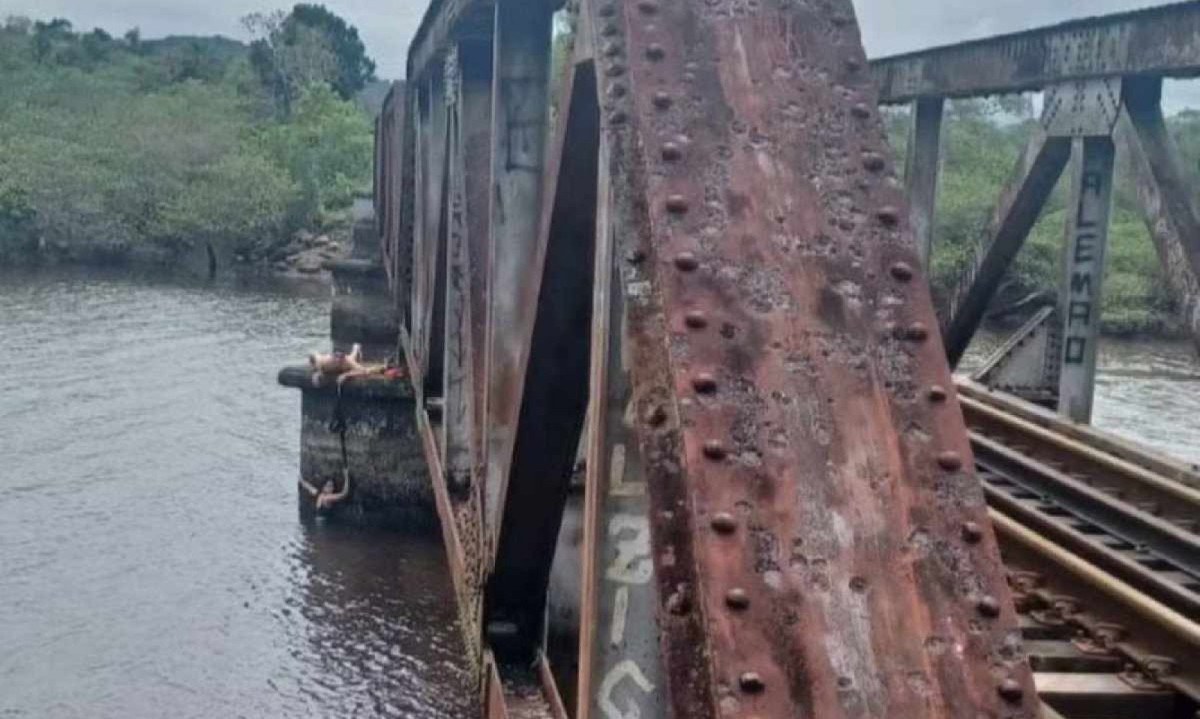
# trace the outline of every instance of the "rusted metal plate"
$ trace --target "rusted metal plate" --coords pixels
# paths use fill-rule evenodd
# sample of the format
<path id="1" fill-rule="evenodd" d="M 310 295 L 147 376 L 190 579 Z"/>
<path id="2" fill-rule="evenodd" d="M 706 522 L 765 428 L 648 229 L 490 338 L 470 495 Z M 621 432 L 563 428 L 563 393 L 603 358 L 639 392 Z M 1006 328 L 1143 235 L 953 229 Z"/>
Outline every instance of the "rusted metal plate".
<path id="1" fill-rule="evenodd" d="M 1038 311 L 1000 347 L 984 361 L 983 365 L 972 375 L 972 379 L 990 388 L 1010 393 L 1034 402 L 1057 401 L 1059 359 L 1061 354 L 1060 324 L 1055 306 L 1047 306 Z"/>
<path id="2" fill-rule="evenodd" d="M 651 528 L 668 699 L 673 716 L 954 717 L 1035 715 L 1037 705 L 993 538 L 989 531 L 960 413 L 944 388 L 951 383 L 926 286 L 917 279 L 917 260 L 901 190 L 891 169 L 850 2 L 662 3 L 651 0 L 589 3 L 596 27 L 618 253 L 629 265 L 623 280 L 637 428 L 654 518 Z M 664 581 L 695 598 L 678 614 L 671 613 Z"/>
<path id="3" fill-rule="evenodd" d="M 1077 20 L 1054 26 L 881 59 L 871 65 L 880 90 L 880 100 L 885 103 L 902 103 L 924 96 L 980 96 L 1036 90 L 1051 84 L 1114 75 L 1154 74 L 1175 77 L 1192 77 L 1200 74 L 1200 2 L 1179 3 L 1108 16 Z"/>

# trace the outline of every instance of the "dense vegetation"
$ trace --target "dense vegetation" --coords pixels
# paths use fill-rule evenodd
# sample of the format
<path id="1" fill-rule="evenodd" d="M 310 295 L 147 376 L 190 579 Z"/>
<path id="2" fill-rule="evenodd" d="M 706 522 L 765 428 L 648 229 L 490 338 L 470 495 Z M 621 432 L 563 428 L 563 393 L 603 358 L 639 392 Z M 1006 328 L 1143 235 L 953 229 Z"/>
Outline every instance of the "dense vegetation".
<path id="1" fill-rule="evenodd" d="M 935 249 L 931 275 L 936 295 L 945 296 L 970 260 L 996 200 L 1032 130 L 1034 122 L 1029 101 L 1009 97 L 1003 101 L 966 101 L 949 103 L 944 131 L 943 164 L 935 231 Z M 1119 155 L 1103 306 L 1105 330 L 1113 333 L 1158 332 L 1171 329 L 1174 323 L 1171 302 L 1163 282 L 1159 260 L 1141 214 L 1128 163 Z M 1011 271 L 1004 292 L 1010 300 L 1039 292 L 1052 297 L 1059 285 L 1069 175 L 1067 171 Z M 1183 153 L 1193 167 L 1200 167 L 1200 113 L 1186 112 L 1171 118 L 1170 124 Z M 907 141 L 908 119 L 904 112 L 890 115 L 889 136 L 901 158 Z"/>
<path id="2" fill-rule="evenodd" d="M 250 261 L 267 257 L 301 229 L 320 231 L 339 221 L 355 193 L 369 186 L 371 166 L 371 120 L 350 98 L 374 72 L 355 31 L 317 6 L 298 6 L 292 15 L 267 16 L 263 32 L 280 31 L 275 37 L 261 36 L 253 48 L 222 38 L 173 38 L 144 41 L 135 30 L 118 39 L 99 29 L 80 34 L 65 20 L 35 23 L 10 17 L 0 32 L 0 263 L 35 257 L 82 261 L 147 261 L 171 263 L 193 248 L 210 244 Z"/>
<path id="3" fill-rule="evenodd" d="M 87 261 L 128 259 L 170 263 L 197 247 L 212 245 L 250 261 L 277 257 L 299 230 L 322 231 L 340 220 L 353 195 L 370 183 L 371 121 L 352 98 L 372 79 L 374 68 L 354 28 L 318 5 L 297 5 L 291 13 L 255 14 L 243 20 L 256 39 L 249 45 L 226 39 L 178 37 L 149 41 L 132 31 L 117 39 L 102 30 L 76 32 L 66 20 L 37 23 L 10 17 L 0 32 L 0 263 L 33 256 Z M 1034 124 L 1029 101 L 1012 99 L 954 102 L 948 108 L 932 277 L 936 293 L 944 296 L 971 257 L 994 202 Z M 1129 172 L 1119 157 L 1104 306 L 1106 329 L 1117 332 L 1156 331 L 1171 326 L 1172 310 L 1154 248 L 1139 212 Z M 1011 299 L 1041 292 L 1051 297 L 1058 284 L 1067 184 L 1064 178 L 1012 270 L 1004 293 Z M 1183 113 L 1170 120 L 1184 156 L 1200 167 L 1200 113 Z M 907 117 L 890 114 L 890 137 L 900 157 L 907 139 Z M 556 26 L 556 55 L 561 60 L 569 48 L 570 22 Z"/>

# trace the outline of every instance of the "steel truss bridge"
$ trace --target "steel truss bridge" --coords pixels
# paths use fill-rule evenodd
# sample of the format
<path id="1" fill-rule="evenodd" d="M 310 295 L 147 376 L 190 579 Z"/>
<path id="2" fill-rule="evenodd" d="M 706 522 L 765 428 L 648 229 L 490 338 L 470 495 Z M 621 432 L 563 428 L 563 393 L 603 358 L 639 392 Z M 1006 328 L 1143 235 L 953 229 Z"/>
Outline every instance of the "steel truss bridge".
<path id="1" fill-rule="evenodd" d="M 1153 238 L 1188 326 L 1200 337 L 1200 220 L 1193 183 L 1165 128 L 1160 102 L 1163 79 L 1200 75 L 1200 3 L 1188 2 L 867 62 L 850 0 L 584 0 L 567 8 L 538 0 L 433 0 L 410 49 L 406 83 L 395 84 L 377 126 L 375 210 L 384 263 L 402 321 L 400 344 L 415 384 L 418 421 L 446 544 L 465 639 L 486 717 L 675 718 L 1193 717 L 1200 706 L 1200 479 L 1197 472 L 1089 428 L 1109 208 L 1117 146 L 1130 153 Z M 1043 91 L 1045 116 L 999 199 L 973 263 L 939 319 L 922 268 L 931 246 L 945 99 Z M 1055 183 L 1069 170 L 1073 187 L 1062 297 L 1024 331 L 975 382 L 950 376 Z M 913 132 L 903 173 L 887 148 L 879 105 L 913 105 Z M 1046 410 L 993 390 L 998 386 L 1057 409 Z"/>

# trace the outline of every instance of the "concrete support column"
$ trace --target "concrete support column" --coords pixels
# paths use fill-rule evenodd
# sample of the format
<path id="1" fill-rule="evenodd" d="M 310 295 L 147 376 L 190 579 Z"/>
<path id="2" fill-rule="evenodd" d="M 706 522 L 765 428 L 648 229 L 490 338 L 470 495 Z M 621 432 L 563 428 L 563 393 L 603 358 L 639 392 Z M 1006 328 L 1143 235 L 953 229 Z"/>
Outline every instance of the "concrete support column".
<path id="1" fill-rule="evenodd" d="M 1098 339 L 1101 322 L 1101 303 L 1114 174 L 1115 148 L 1111 136 L 1076 139 L 1073 169 L 1073 188 L 1067 224 L 1063 282 L 1060 303 L 1063 326 L 1059 394 L 1059 411 L 1076 422 L 1089 423 L 1092 415 Z"/>
<path id="2" fill-rule="evenodd" d="M 911 223 L 922 264 L 928 267 L 932 251 L 941 144 L 941 131 L 944 107 L 944 97 L 923 97 L 913 102 L 912 109 L 913 119 L 907 152 L 905 178 L 911 209 Z"/>

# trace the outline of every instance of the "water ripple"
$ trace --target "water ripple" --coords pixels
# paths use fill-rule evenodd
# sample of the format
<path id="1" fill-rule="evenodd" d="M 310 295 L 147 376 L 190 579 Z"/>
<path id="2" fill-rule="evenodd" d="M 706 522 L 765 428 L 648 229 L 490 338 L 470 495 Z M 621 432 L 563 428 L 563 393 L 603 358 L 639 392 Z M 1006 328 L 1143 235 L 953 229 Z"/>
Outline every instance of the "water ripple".
<path id="1" fill-rule="evenodd" d="M 455 718 L 468 714 L 467 689 L 446 572 L 437 538 L 397 532 L 299 525 L 295 510 L 299 423 L 297 395 L 274 385 L 277 368 L 327 344 L 327 292 L 298 295 L 257 287 L 209 287 L 53 272 L 34 275 L 0 273 L 0 330 L 9 351 L 32 360 L 0 375 L 0 447 L 4 447 L 0 486 L 0 594 L 5 604 L 0 626 L 0 715 L 39 717 L 386 717 Z"/>

